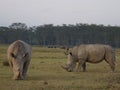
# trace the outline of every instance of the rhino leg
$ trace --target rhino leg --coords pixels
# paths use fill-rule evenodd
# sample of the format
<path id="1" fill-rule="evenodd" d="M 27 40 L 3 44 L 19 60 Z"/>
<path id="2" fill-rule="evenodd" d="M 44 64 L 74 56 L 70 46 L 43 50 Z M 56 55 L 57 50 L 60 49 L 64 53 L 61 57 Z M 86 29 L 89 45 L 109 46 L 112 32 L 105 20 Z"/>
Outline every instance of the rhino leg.
<path id="1" fill-rule="evenodd" d="M 115 70 L 115 63 L 113 61 L 109 61 L 108 63 L 110 66 L 112 70 L 113 73 Z"/>
<path id="2" fill-rule="evenodd" d="M 86 68 L 85 60 L 81 59 L 78 61 L 77 73 L 78 72 L 82 71 L 81 70 L 81 68 L 82 66 L 84 71 Z"/>
<path id="3" fill-rule="evenodd" d="M 113 73 L 115 70 L 115 51 L 110 48 L 104 48 L 106 49 L 105 60 L 110 66 L 112 70 Z"/>
<path id="4" fill-rule="evenodd" d="M 23 70 L 23 74 L 22 72 L 23 78 L 26 78 L 27 74 L 28 67 L 30 62 L 28 61 L 24 63 Z"/>
<path id="5" fill-rule="evenodd" d="M 115 64 L 113 63 L 110 65 L 111 67 L 113 73 L 115 70 Z"/>
<path id="6" fill-rule="evenodd" d="M 87 71 L 86 70 L 86 63 L 83 63 L 82 68 L 83 68 L 83 72 Z"/>
<path id="7" fill-rule="evenodd" d="M 115 70 L 115 57 L 106 57 L 105 60 L 110 66 L 112 70 L 113 73 Z"/>

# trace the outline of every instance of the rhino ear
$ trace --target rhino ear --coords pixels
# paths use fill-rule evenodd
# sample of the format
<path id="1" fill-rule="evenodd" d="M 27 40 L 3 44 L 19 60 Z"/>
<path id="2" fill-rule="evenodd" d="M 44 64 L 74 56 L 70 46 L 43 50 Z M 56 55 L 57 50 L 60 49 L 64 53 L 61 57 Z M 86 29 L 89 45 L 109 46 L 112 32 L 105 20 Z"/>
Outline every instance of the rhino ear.
<path id="1" fill-rule="evenodd" d="M 66 52 L 65 50 L 64 54 L 67 55 L 69 54 L 69 48 L 66 48 Z"/>
<path id="2" fill-rule="evenodd" d="M 14 58 L 16 58 L 16 55 L 13 53 L 11 53 L 11 56 Z"/>
<path id="3" fill-rule="evenodd" d="M 69 54 L 72 56 L 72 55 L 71 51 Z"/>
<path id="4" fill-rule="evenodd" d="M 68 55 L 68 53 L 66 52 L 63 53 L 66 55 Z"/>

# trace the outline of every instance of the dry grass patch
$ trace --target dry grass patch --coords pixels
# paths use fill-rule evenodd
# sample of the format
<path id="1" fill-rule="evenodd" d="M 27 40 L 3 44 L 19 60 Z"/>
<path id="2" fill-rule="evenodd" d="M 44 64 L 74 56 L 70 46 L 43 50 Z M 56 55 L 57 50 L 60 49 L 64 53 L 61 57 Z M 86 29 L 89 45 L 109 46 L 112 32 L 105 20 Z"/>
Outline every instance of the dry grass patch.
<path id="1" fill-rule="evenodd" d="M 25 80 L 16 81 L 11 79 L 13 75 L 12 70 L 8 67 L 3 66 L 2 63 L 2 62 L 7 60 L 6 58 L 6 54 L 7 46 L 0 46 L 0 86 L 0 90 L 119 90 L 120 88 L 120 59 L 119 61 L 120 55 L 120 49 L 116 49 L 116 58 L 117 56 L 116 65 L 116 69 L 115 73 L 110 73 L 111 70 L 109 66 L 106 62 L 102 62 L 98 64 L 91 64 L 87 63 L 87 72 L 68 72 L 62 69 L 61 66 L 62 65 L 66 63 L 67 59 L 67 58 L 64 54 L 64 50 L 62 49 L 56 48 L 38 47 L 33 47 L 33 53 L 32 58 L 29 69 L 27 79 Z"/>

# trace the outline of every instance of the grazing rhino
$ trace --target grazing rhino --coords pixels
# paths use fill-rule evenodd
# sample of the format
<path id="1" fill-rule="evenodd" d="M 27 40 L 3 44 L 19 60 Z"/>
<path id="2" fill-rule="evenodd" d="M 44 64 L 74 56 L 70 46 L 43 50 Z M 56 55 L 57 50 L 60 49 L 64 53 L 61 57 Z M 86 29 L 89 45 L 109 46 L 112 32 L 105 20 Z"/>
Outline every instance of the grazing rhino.
<path id="1" fill-rule="evenodd" d="M 24 79 L 26 76 L 26 75 L 30 61 L 32 53 L 32 47 L 23 41 L 19 40 L 18 40 L 14 42 L 8 47 L 7 54 L 7 55 L 9 62 L 9 63 L 12 69 L 14 74 L 13 79 L 18 80 Z"/>
<path id="2" fill-rule="evenodd" d="M 111 46 L 107 45 L 91 44 L 87 44 L 89 45 L 83 45 L 72 47 L 74 48 L 70 51 L 72 52 L 69 52 L 68 56 L 68 60 L 66 65 L 61 67 L 63 68 L 70 72 L 73 71 L 74 67 L 75 68 L 77 61 L 78 63 L 77 71 L 79 72 L 82 66 L 84 72 L 85 70 L 86 72 L 86 62 L 93 63 L 98 63 L 104 60 L 109 64 L 113 72 L 115 69 L 115 53 Z"/>

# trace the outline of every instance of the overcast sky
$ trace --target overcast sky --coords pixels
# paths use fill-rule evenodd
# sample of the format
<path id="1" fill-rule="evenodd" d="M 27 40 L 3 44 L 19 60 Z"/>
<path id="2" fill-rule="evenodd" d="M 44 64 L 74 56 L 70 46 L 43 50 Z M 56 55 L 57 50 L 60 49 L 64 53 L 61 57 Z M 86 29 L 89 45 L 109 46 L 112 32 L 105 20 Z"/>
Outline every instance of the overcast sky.
<path id="1" fill-rule="evenodd" d="M 58 25 L 65 24 L 69 24 L 84 23 L 93 24 L 116 25 L 120 26 L 120 0 L 0 0 L 0 26 L 8 26 L 13 23 L 16 22 L 20 22 L 25 23 L 29 26 L 33 26 L 47 24 L 53 24 Z"/>

